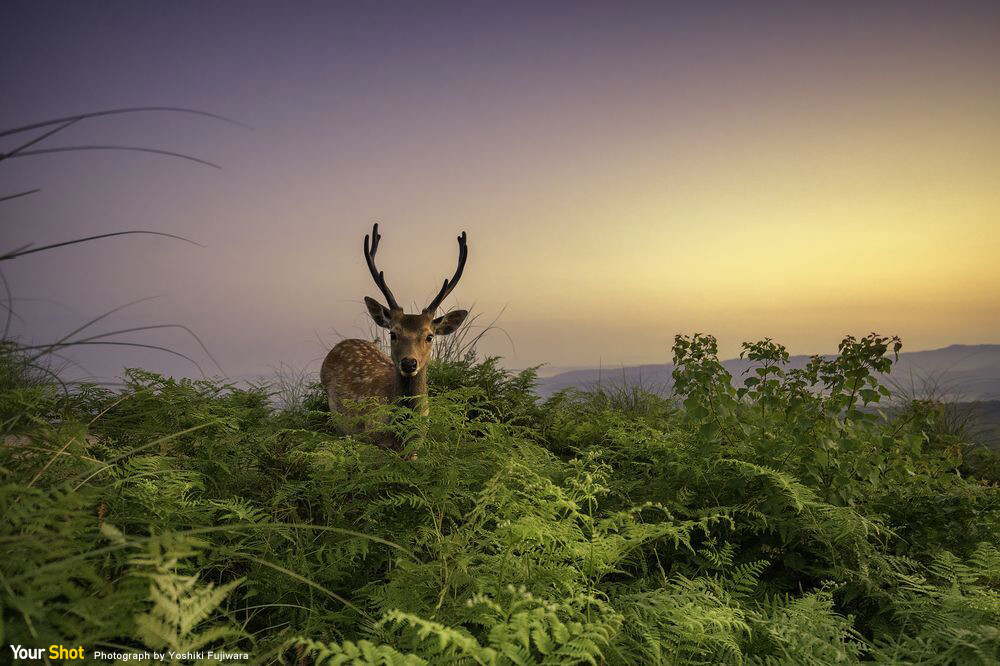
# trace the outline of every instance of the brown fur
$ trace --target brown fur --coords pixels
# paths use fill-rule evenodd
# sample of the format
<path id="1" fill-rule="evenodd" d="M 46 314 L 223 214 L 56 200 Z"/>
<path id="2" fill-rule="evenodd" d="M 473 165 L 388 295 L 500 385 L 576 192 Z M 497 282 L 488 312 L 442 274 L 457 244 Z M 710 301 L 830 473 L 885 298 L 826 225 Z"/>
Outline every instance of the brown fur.
<path id="1" fill-rule="evenodd" d="M 357 339 L 349 339 L 342 341 L 332 348 L 323 362 L 320 373 L 321 384 L 326 388 L 331 411 L 342 412 L 344 400 L 357 400 L 369 397 L 390 397 L 395 373 L 391 360 L 373 343 Z"/>

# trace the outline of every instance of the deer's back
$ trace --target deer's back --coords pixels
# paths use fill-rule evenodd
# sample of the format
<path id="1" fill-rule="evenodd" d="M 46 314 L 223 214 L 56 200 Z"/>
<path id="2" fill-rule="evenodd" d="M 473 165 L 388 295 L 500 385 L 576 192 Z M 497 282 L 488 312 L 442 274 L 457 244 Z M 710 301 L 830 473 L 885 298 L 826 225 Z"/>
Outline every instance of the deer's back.
<path id="1" fill-rule="evenodd" d="M 349 339 L 339 342 L 327 355 L 320 370 L 320 381 L 328 393 L 331 409 L 339 410 L 341 400 L 359 400 L 372 397 L 387 398 L 391 395 L 394 376 L 394 370 L 392 362 L 373 342 L 357 339 Z"/>

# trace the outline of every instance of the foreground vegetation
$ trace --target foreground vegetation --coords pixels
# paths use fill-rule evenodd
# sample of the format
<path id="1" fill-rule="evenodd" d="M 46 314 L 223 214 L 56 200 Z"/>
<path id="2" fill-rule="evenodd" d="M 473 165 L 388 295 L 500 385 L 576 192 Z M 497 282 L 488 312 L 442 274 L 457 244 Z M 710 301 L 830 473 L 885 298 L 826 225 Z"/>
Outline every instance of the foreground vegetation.
<path id="1" fill-rule="evenodd" d="M 317 394 L 276 409 L 265 387 L 250 390 L 131 371 L 123 390 L 86 387 L 69 392 L 22 363 L 13 348 L 2 357 L 0 410 L 5 436 L 0 452 L 0 596 L 3 606 L 2 645 L 46 646 L 57 643 L 95 649 L 248 652 L 257 663 L 682 664 L 829 664 L 868 661 L 897 664 L 992 664 L 1000 662 L 1000 496 L 997 459 L 946 425 L 938 405 L 914 400 L 886 417 L 869 408 L 892 397 L 876 378 L 891 362 L 896 340 L 874 336 L 844 340 L 838 357 L 785 371 L 785 350 L 768 340 L 744 346 L 757 369 L 735 380 L 719 365 L 712 337 L 676 338 L 676 401 L 633 391 L 560 394 L 542 403 L 532 397 L 532 372 L 513 375 L 470 357 L 435 364 L 431 418 L 399 421 L 417 458 L 375 447 L 359 437 L 339 437 Z"/>

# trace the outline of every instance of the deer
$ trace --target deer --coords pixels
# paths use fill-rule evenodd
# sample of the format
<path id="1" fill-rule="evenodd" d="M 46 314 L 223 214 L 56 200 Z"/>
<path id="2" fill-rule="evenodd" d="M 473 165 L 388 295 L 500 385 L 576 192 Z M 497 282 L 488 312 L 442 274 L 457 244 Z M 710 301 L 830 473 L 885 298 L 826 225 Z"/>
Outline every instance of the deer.
<path id="1" fill-rule="evenodd" d="M 320 382 L 326 391 L 331 412 L 345 414 L 352 403 L 373 398 L 379 402 L 399 405 L 411 413 L 427 416 L 429 412 L 427 372 L 435 337 L 455 333 L 468 316 L 468 310 L 452 310 L 436 318 L 437 309 L 461 279 L 468 255 L 466 235 L 464 230 L 458 238 L 459 250 L 458 266 L 452 277 L 444 280 L 442 287 L 432 301 L 417 314 L 405 314 L 388 286 L 383 272 L 376 267 L 375 258 L 381 237 L 375 223 L 371 234 L 364 237 L 364 256 L 369 270 L 387 305 L 367 296 L 363 298 L 369 315 L 376 325 L 389 331 L 391 353 L 387 356 L 374 342 L 358 339 L 346 339 L 335 345 L 326 356 L 321 367 Z M 378 443 L 387 448 L 397 448 L 402 444 L 390 435 L 379 438 Z"/>

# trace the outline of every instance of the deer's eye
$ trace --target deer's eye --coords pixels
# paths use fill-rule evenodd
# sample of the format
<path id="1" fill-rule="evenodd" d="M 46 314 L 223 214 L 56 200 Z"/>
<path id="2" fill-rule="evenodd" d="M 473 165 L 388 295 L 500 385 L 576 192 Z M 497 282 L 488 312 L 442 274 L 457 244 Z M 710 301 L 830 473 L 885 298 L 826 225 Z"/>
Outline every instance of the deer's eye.
<path id="1" fill-rule="evenodd" d="M 431 342 L 433 339 L 433 335 L 427 335 L 426 340 L 427 342 Z"/>
<path id="2" fill-rule="evenodd" d="M 396 340 L 397 338 L 397 334 L 393 331 L 391 331 L 390 334 L 390 339 L 392 340 Z"/>

